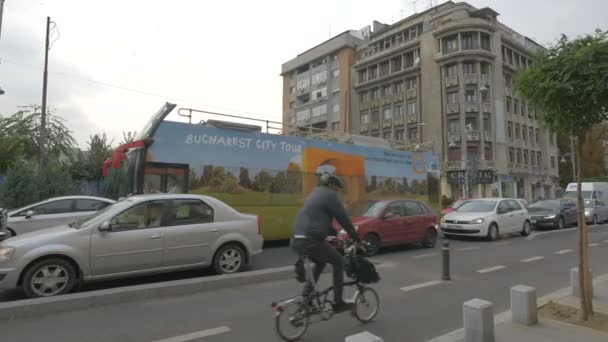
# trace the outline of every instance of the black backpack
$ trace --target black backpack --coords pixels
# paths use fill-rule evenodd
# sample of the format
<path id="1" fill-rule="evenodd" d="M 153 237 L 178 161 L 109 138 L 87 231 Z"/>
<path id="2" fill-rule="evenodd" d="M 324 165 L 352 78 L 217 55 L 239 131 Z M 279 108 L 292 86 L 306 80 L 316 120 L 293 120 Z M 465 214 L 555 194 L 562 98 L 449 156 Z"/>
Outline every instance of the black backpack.
<path id="1" fill-rule="evenodd" d="M 346 263 L 346 270 L 347 276 L 358 281 L 362 283 L 377 283 L 380 279 L 378 272 L 377 272 L 374 264 L 364 257 L 360 256 L 353 256 L 355 257 L 350 257 Z"/>

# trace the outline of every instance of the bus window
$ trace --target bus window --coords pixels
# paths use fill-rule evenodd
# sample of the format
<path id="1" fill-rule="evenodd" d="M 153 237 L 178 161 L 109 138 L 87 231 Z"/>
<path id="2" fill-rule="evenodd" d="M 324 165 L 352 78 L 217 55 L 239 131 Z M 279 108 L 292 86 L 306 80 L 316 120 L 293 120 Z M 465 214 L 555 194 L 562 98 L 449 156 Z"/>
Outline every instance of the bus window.
<path id="1" fill-rule="evenodd" d="M 147 173 L 144 176 L 144 186 L 143 191 L 145 194 L 161 192 L 162 176 L 157 174 L 153 174 Z"/>
<path id="2" fill-rule="evenodd" d="M 186 191 L 188 168 L 187 166 L 177 166 L 174 164 L 148 163 L 145 168 L 143 183 L 144 193 L 156 193 L 160 192 L 167 193 L 185 193 Z"/>

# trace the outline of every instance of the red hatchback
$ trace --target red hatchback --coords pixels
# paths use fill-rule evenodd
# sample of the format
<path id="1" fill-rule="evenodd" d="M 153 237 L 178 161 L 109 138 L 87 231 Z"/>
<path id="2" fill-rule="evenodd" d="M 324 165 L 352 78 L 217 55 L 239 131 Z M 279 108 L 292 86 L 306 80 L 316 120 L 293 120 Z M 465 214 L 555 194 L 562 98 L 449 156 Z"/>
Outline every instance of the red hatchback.
<path id="1" fill-rule="evenodd" d="M 424 247 L 431 248 L 435 246 L 437 238 L 437 215 L 430 210 L 424 203 L 418 201 L 406 199 L 400 200 L 383 200 L 373 203 L 362 216 L 351 218 L 362 239 L 369 243 L 368 249 L 368 256 L 376 255 L 380 247 L 413 243 L 421 243 Z M 337 239 L 344 239 L 348 237 L 347 233 L 342 230 L 338 223 L 333 223 L 340 232 Z"/>

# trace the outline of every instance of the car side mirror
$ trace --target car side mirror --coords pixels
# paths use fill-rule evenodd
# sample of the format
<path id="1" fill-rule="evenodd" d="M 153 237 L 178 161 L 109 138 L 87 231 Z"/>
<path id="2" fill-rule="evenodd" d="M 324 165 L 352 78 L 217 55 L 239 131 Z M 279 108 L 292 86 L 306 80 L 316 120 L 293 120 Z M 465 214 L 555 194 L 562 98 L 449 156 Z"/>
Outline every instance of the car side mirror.
<path id="1" fill-rule="evenodd" d="M 507 209 L 499 208 L 497 211 L 497 212 L 499 215 L 504 214 L 505 214 L 509 211 Z"/>
<path id="2" fill-rule="evenodd" d="M 390 212 L 386 213 L 385 213 L 383 217 L 383 219 L 386 219 L 384 220 L 389 219 L 395 217 L 395 214 Z"/>
<path id="3" fill-rule="evenodd" d="M 98 228 L 99 231 L 103 232 L 107 232 L 111 231 L 111 225 L 109 221 L 103 221 Z"/>
<path id="4" fill-rule="evenodd" d="M 28 219 L 34 216 L 34 212 L 31 210 L 30 210 L 26 212 L 25 217 L 27 219 Z"/>

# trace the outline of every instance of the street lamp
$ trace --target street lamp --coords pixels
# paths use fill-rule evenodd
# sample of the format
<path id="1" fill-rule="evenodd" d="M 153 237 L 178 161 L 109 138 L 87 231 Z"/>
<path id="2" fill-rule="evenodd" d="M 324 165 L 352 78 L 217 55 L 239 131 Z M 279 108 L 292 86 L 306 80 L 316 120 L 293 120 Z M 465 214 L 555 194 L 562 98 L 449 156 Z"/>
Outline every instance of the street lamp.
<path id="1" fill-rule="evenodd" d="M 420 126 L 419 143 L 422 144 L 423 142 L 423 130 L 426 125 L 426 123 L 424 122 L 422 122 L 419 124 Z"/>

